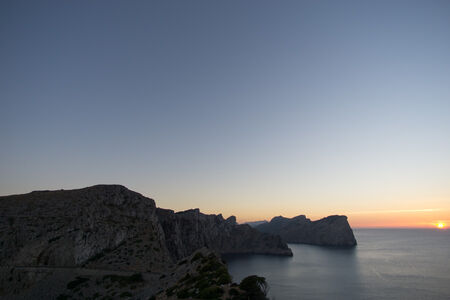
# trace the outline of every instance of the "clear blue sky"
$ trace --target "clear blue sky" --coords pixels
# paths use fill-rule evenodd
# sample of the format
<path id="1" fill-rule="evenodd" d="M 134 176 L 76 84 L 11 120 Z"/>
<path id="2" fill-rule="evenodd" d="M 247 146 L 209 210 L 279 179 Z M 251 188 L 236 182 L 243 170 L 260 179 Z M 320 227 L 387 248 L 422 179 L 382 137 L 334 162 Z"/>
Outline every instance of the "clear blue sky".
<path id="1" fill-rule="evenodd" d="M 119 183 L 154 198 L 158 205 L 178 210 L 196 207 L 210 213 L 236 214 L 239 220 L 250 220 L 280 215 L 345 213 L 389 209 L 432 209 L 446 210 L 450 208 L 450 1 L 0 1 L 0 194 L 22 193 L 37 189 L 77 188 L 100 183 Z"/>

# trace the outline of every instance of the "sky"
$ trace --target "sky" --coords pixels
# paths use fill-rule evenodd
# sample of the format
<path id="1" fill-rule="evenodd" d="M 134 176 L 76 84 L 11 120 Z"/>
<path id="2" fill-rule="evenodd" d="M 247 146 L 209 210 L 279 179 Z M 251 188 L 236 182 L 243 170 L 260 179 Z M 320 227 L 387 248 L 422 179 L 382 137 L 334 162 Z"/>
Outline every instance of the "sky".
<path id="1" fill-rule="evenodd" d="M 289 217 L 305 214 L 313 220 L 332 214 L 346 214 L 353 227 L 428 227 L 440 222 L 450 223 L 450 1 L 28 1 L 0 1 L 0 194 L 4 195 L 49 189 L 73 189 L 102 183 L 121 184 L 154 199 L 158 206 L 178 211 L 198 207 L 202 212 L 236 216 L 240 222 L 268 219 L 280 215 Z"/>

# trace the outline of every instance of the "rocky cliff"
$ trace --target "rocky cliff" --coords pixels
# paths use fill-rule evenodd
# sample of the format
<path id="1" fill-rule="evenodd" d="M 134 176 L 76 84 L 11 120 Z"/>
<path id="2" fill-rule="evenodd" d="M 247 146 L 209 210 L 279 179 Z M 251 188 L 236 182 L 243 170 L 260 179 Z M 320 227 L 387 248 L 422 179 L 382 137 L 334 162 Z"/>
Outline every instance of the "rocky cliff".
<path id="1" fill-rule="evenodd" d="M 281 255 L 292 255 L 291 251 L 279 236 L 259 232 L 253 228 L 246 224 L 238 225 L 234 216 L 225 220 L 221 215 L 209 215 L 203 214 L 197 209 L 175 213 L 171 210 L 157 208 L 157 215 L 164 231 L 166 242 L 166 246 L 174 258 L 178 259 L 189 255 L 197 249 L 204 247 L 208 248 L 222 254 L 242 253 L 270 254 Z"/>
<path id="2" fill-rule="evenodd" d="M 262 232 L 279 235 L 286 243 L 300 243 L 325 246 L 355 246 L 357 243 L 352 230 L 347 220 L 347 216 L 340 216 L 336 215 L 327 217 L 316 221 L 312 221 L 303 215 L 301 215 L 293 218 L 275 217 L 268 223 L 266 223 L 256 226 L 256 229 Z"/>
<path id="3" fill-rule="evenodd" d="M 28 194 L 0 197 L 0 230 L 2 237 L 0 244 L 0 265 L 23 266 L 62 266 L 71 267 L 95 264 L 96 267 L 126 270 L 143 271 L 149 268 L 160 270 L 165 268 L 171 257 L 165 246 L 164 234 L 158 220 L 155 203 L 153 200 L 118 185 L 99 185 L 83 189 L 62 191 L 36 191 Z M 132 244 L 140 244 L 132 247 L 134 253 L 129 253 Z"/>
<path id="4" fill-rule="evenodd" d="M 203 246 L 210 247 L 220 253 L 264 253 L 292 255 L 286 244 L 278 237 L 256 231 L 248 226 L 237 225 L 233 216 L 226 220 L 219 216 L 201 214 L 198 210 L 175 213 L 169 210 L 157 209 L 153 200 L 119 185 L 99 185 L 78 190 L 40 191 L 27 194 L 0 197 L 0 296 L 15 299 L 15 295 L 27 299 L 54 299 L 60 290 L 87 283 L 90 277 L 95 283 L 104 282 L 107 287 L 117 283 L 123 288 L 129 284 L 138 288 L 150 296 L 158 290 L 163 282 L 167 285 L 173 283 L 176 278 L 170 271 L 179 259 L 190 255 Z M 84 299 L 82 292 L 73 287 L 77 298 Z M 97 292 L 101 294 L 107 292 L 100 288 Z M 96 288 L 86 290 L 94 293 Z"/>

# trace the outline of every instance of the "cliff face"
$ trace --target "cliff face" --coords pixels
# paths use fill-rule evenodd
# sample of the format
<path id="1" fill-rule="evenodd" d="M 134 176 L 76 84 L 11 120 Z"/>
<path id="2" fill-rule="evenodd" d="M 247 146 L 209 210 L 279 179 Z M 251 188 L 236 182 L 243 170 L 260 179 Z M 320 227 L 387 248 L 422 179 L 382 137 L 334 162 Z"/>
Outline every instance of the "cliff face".
<path id="1" fill-rule="evenodd" d="M 78 266 L 95 263 L 96 267 L 132 270 L 143 270 L 151 266 L 155 269 L 162 269 L 170 260 L 170 256 L 165 246 L 164 235 L 157 220 L 155 201 L 118 185 L 99 185 L 83 189 L 62 191 L 40 191 L 22 195 L 0 197 L 0 231 L 3 238 L 0 242 L 0 264 L 20 266 Z M 137 256 L 129 254 L 130 244 L 139 239 L 142 240 L 142 255 Z M 112 261 L 107 257 L 117 255 L 123 258 Z M 139 251 L 139 246 L 132 249 Z"/>
<path id="2" fill-rule="evenodd" d="M 269 223 L 261 224 L 255 228 L 259 231 L 279 235 L 286 243 L 300 243 L 327 246 L 355 246 L 357 243 L 352 230 L 347 220 L 347 216 L 331 216 L 315 221 L 308 219 L 303 215 L 301 215 L 290 219 L 282 217 L 283 216 L 273 218 Z"/>
<path id="3" fill-rule="evenodd" d="M 161 269 L 170 262 L 189 255 L 198 249 L 205 246 L 220 253 L 263 253 L 285 255 L 292 255 L 291 251 L 279 237 L 262 233 L 245 225 L 237 225 L 234 216 L 224 220 L 221 215 L 204 215 L 198 209 L 175 213 L 170 210 L 157 208 L 153 200 L 118 185 L 99 185 L 83 189 L 62 191 L 40 191 L 22 195 L 0 197 L 0 231 L 4 238 L 0 242 L 0 265 L 43 266 L 83 266 L 144 271 L 148 269 Z"/>
<path id="4" fill-rule="evenodd" d="M 231 217 L 225 220 L 221 215 L 209 215 L 203 214 L 197 209 L 175 213 L 171 210 L 157 208 L 157 214 L 165 234 L 166 244 L 167 248 L 175 259 L 181 258 L 191 254 L 197 249 L 204 247 L 208 248 L 222 254 L 241 253 L 275 254 L 278 255 L 292 255 L 291 251 L 279 236 L 259 232 L 248 225 L 237 225 L 235 217 Z"/>
<path id="5" fill-rule="evenodd" d="M 292 255 L 290 250 L 280 237 L 262 233 L 247 226 L 237 225 L 234 217 L 224 220 L 221 215 L 204 215 L 197 210 L 175 213 L 169 210 L 157 209 L 153 200 L 119 185 L 99 185 L 78 190 L 40 191 L 27 194 L 0 197 L 0 297 L 31 299 L 55 299 L 58 293 L 86 284 L 90 286 L 86 291 L 93 295 L 97 292 L 114 297 L 108 293 L 122 291 L 128 283 L 137 285 L 147 299 L 160 289 L 175 283 L 173 268 L 177 260 L 192 254 L 201 247 L 206 246 L 220 253 L 265 253 L 285 255 Z M 120 284 L 111 291 L 104 288 L 115 284 Z"/>

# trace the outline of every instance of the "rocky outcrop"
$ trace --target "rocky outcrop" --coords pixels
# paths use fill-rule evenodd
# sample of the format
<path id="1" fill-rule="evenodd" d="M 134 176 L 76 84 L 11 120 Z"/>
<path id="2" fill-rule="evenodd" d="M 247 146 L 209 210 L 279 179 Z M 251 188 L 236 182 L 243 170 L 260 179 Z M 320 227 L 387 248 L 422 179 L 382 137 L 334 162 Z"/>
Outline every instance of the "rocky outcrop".
<path id="1" fill-rule="evenodd" d="M 227 269 L 226 265 L 221 259 L 219 255 L 205 248 L 202 248 L 183 260 L 179 261 L 177 265 L 171 273 L 172 277 L 177 279 L 175 284 L 169 287 L 165 286 L 156 296 L 156 300 L 177 299 L 233 299 L 237 300 L 241 299 L 268 300 L 267 295 L 268 287 L 265 278 L 253 275 L 243 279 L 240 284 L 232 283 L 232 278 Z"/>
<path id="2" fill-rule="evenodd" d="M 189 210 L 176 213 L 171 210 L 157 208 L 157 215 L 164 231 L 167 248 L 175 259 L 187 256 L 203 246 L 222 254 L 245 253 L 285 255 L 291 256 L 292 252 L 282 240 L 279 236 L 259 232 L 253 228 L 246 224 L 238 225 L 234 216 L 225 219 L 220 215 L 207 215 L 202 213 L 197 209 Z"/>
<path id="3" fill-rule="evenodd" d="M 220 253 L 265 253 L 285 255 L 292 255 L 290 250 L 280 237 L 259 232 L 246 225 L 237 225 L 234 216 L 224 220 L 221 215 L 205 215 L 196 210 L 177 213 L 157 208 L 153 200 L 119 185 L 99 185 L 77 190 L 39 191 L 26 194 L 0 197 L 0 297 L 7 299 L 55 299 L 59 292 L 63 291 L 62 297 L 76 294 L 78 298 L 85 298 L 81 291 L 93 296 L 97 293 L 117 298 L 119 292 L 128 295 L 134 286 L 133 297 L 138 291 L 147 299 L 160 289 L 175 283 L 173 269 L 178 260 L 192 254 L 198 249 L 205 246 Z"/>
<path id="4" fill-rule="evenodd" d="M 148 269 L 161 270 L 171 261 L 171 257 L 165 246 L 164 234 L 157 219 L 155 201 L 118 185 L 99 185 L 77 190 L 39 191 L 28 194 L 0 197 L 0 230 L 2 238 L 0 242 L 0 266 L 53 266 L 78 267 L 88 264 L 92 267 L 139 271 L 144 271 Z"/>
<path id="5" fill-rule="evenodd" d="M 256 229 L 262 232 L 279 235 L 286 243 L 300 243 L 324 246 L 355 246 L 357 243 L 352 230 L 347 220 L 346 216 L 333 215 L 316 221 L 312 221 L 303 215 L 301 215 L 293 218 L 274 217 L 270 222 L 256 226 Z"/>

